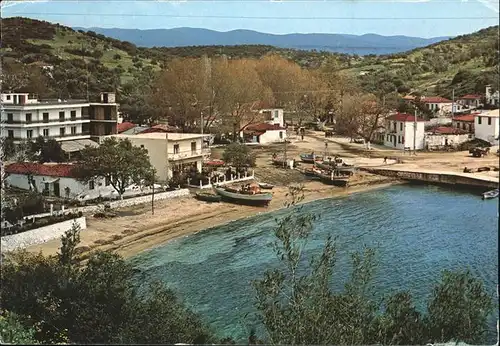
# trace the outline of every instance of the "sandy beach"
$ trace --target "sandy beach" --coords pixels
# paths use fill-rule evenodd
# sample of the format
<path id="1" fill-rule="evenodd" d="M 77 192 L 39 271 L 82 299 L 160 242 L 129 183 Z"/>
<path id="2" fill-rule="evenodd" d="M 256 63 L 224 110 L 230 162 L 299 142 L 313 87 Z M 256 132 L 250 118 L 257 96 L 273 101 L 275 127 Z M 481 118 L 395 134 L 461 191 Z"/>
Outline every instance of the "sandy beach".
<path id="1" fill-rule="evenodd" d="M 284 203 L 287 199 L 288 187 L 278 186 L 273 189 L 274 194 L 272 203 L 267 208 L 238 205 L 226 203 L 205 203 L 190 197 L 155 202 L 154 216 L 151 211 L 151 204 L 140 205 L 115 211 L 119 216 L 106 219 L 97 219 L 92 216 L 87 216 L 87 229 L 81 232 L 81 242 L 79 247 L 84 259 L 90 250 L 110 250 L 128 258 L 148 249 L 152 248 L 179 237 L 184 237 L 212 227 L 218 226 L 235 220 L 252 216 L 261 213 L 277 210 L 284 207 Z M 359 174 L 351 186 L 347 189 L 325 185 L 319 182 L 304 182 L 304 203 L 320 199 L 345 196 L 351 194 L 389 186 L 398 182 L 385 177 L 368 174 Z M 41 251 L 47 255 L 55 254 L 60 246 L 60 240 L 56 239 L 46 243 L 29 247 L 28 251 L 37 252 Z"/>

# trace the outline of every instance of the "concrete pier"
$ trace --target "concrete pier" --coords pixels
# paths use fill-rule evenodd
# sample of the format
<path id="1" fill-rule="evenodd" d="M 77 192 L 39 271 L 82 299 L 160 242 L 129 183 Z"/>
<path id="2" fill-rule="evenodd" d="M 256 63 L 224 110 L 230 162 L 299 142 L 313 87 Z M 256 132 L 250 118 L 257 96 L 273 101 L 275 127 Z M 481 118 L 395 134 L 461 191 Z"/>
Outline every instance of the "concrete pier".
<path id="1" fill-rule="evenodd" d="M 478 176 L 468 173 L 449 172 L 443 171 L 421 170 L 408 169 L 393 167 L 360 167 L 360 170 L 366 171 L 370 173 L 392 177 L 403 180 L 426 182 L 438 184 L 443 184 L 458 185 L 466 187 L 481 187 L 494 189 L 499 187 L 499 178 L 486 176 Z"/>

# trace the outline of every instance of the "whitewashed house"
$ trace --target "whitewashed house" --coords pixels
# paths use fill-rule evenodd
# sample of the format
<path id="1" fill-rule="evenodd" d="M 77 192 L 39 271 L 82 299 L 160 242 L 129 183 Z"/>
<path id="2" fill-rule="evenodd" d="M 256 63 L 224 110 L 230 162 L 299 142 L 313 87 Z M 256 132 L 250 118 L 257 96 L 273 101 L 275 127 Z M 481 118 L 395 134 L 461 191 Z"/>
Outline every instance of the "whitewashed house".
<path id="1" fill-rule="evenodd" d="M 384 136 L 384 146 L 402 150 L 414 150 L 414 138 L 416 138 L 415 144 L 416 150 L 420 150 L 424 148 L 425 126 L 425 120 L 417 117 L 417 121 L 415 123 L 415 116 L 413 115 L 397 113 L 388 117 L 386 120 Z"/>
<path id="2" fill-rule="evenodd" d="M 499 90 L 497 90 L 493 91 L 493 89 L 491 85 L 487 85 L 486 87 L 485 94 L 485 98 L 486 104 L 491 105 L 489 106 L 494 106 L 498 107 L 500 104 L 500 100 L 499 102 L 500 96 L 500 94 Z"/>
<path id="3" fill-rule="evenodd" d="M 460 103 L 453 103 L 453 101 L 442 97 L 436 97 L 432 96 L 430 97 L 421 97 L 421 101 L 426 107 L 428 109 L 436 114 L 437 116 L 442 117 L 452 113 L 453 112 L 458 112 L 464 108 Z"/>
<path id="4" fill-rule="evenodd" d="M 273 125 L 277 125 L 281 127 L 285 127 L 284 116 L 284 110 L 280 108 L 273 108 L 271 109 L 263 109 L 259 111 L 260 113 L 265 115 L 266 116 L 264 121 L 269 124 Z"/>
<path id="5" fill-rule="evenodd" d="M 204 159 L 210 155 L 210 148 L 205 146 L 203 140 L 206 135 L 201 134 L 183 133 L 170 133 L 153 132 L 149 133 L 140 133 L 133 135 L 120 134 L 111 136 L 120 139 L 128 139 L 135 146 L 141 147 L 147 150 L 151 165 L 155 168 L 158 177 L 160 181 L 167 181 L 176 174 L 190 168 L 196 168 L 197 171 L 201 171 Z"/>
<path id="6" fill-rule="evenodd" d="M 494 145 L 498 145 L 499 131 L 500 133 L 499 111 L 498 109 L 486 112 L 480 113 L 475 116 L 474 129 L 475 137 L 483 140 L 489 142 Z"/>
<path id="7" fill-rule="evenodd" d="M 473 138 L 473 134 L 459 128 L 453 127 L 448 127 L 443 126 L 432 129 L 425 134 L 425 148 L 428 150 L 438 150 L 446 148 L 457 148 L 460 144 L 468 141 Z"/>
<path id="8" fill-rule="evenodd" d="M 278 124 L 271 124 L 266 122 L 264 123 L 250 124 L 242 131 L 240 135 L 244 140 L 247 143 L 261 144 L 265 145 L 267 144 L 284 142 L 287 138 L 286 129 Z"/>
<path id="9" fill-rule="evenodd" d="M 51 196 L 73 199 L 81 199 L 86 195 L 86 199 L 93 199 L 102 196 L 110 196 L 116 193 L 114 189 L 109 182 L 103 180 L 91 181 L 86 184 L 76 179 L 75 169 L 76 165 L 70 164 L 61 164 L 45 163 L 45 164 L 25 162 L 26 163 L 14 163 L 6 166 L 5 171 L 7 175 L 5 182 L 9 186 L 25 190 L 34 190 L 35 188 L 41 193 Z M 32 184 L 28 178 L 29 174 L 33 176 Z"/>
<path id="10" fill-rule="evenodd" d="M 457 100 L 457 102 L 467 108 L 477 108 L 481 106 L 482 106 L 483 95 L 472 94 L 468 94 L 461 97 Z"/>

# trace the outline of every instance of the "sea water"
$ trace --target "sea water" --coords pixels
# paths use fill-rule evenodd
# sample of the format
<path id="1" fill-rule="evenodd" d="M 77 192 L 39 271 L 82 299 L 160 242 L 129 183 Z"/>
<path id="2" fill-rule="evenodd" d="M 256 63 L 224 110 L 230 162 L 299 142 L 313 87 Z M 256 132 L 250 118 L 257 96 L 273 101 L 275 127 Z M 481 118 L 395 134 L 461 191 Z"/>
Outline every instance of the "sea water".
<path id="1" fill-rule="evenodd" d="M 478 194 L 433 186 L 400 185 L 368 192 L 353 194 L 347 197 L 320 200 L 302 205 L 301 212 L 319 215 L 305 252 L 305 260 L 321 252 L 328 235 L 335 237 L 339 248 L 332 286 L 334 290 L 341 290 L 350 273 L 350 254 L 366 245 L 376 250 L 377 269 L 374 281 L 375 290 L 380 297 L 395 291 L 411 290 L 418 308 L 423 309 L 433 287 L 438 281 L 443 270 L 469 269 L 484 280 L 497 308 L 496 286 L 498 282 L 498 200 L 482 200 Z M 275 240 L 273 233 L 277 220 L 289 211 L 281 210 L 240 220 L 173 241 L 130 259 L 139 270 L 141 284 L 158 278 L 175 290 L 190 307 L 201 314 L 220 336 L 229 336 L 244 342 L 250 328 L 258 325 L 253 305 L 255 301 L 252 281 L 262 277 L 266 270 L 276 268 L 278 262 L 270 244 Z M 489 340 L 491 344 L 496 343 L 496 323 L 498 311 L 495 307 L 491 317 Z"/>

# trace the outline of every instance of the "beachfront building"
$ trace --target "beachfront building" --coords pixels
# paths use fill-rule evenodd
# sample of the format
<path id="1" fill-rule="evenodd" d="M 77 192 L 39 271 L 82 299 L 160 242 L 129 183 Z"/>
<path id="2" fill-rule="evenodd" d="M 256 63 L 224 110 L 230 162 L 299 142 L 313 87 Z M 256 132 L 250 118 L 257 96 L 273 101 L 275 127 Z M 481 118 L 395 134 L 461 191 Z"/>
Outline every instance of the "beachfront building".
<path id="1" fill-rule="evenodd" d="M 91 139 L 98 139 L 99 137 L 116 133 L 117 117 L 117 105 L 114 101 L 114 93 L 102 93 L 100 102 L 92 103 L 86 100 L 40 100 L 34 95 L 27 93 L 5 93 L 0 95 L 3 108 L 1 118 L 4 125 L 2 136 L 10 138 L 17 144 L 24 140 L 33 140 L 40 136 L 61 141 L 78 141 L 78 145 L 85 143 L 92 146 Z"/>
<path id="2" fill-rule="evenodd" d="M 425 148 L 428 150 L 438 150 L 448 148 L 456 148 L 462 143 L 469 141 L 473 136 L 473 134 L 469 133 L 465 130 L 459 128 L 446 126 L 441 126 L 433 129 L 425 134 L 424 140 L 425 142 Z"/>
<path id="3" fill-rule="evenodd" d="M 25 162 L 11 164 L 5 167 L 6 179 L 5 178 L 6 185 L 25 190 L 36 190 L 45 195 L 73 199 L 94 199 L 100 196 L 107 196 L 113 194 L 115 190 L 108 181 L 101 179 L 94 180 L 84 183 L 78 180 L 75 173 L 75 165 L 71 164 L 63 164 L 45 163 L 45 164 Z M 28 179 L 29 175 L 33 179 Z"/>
<path id="4" fill-rule="evenodd" d="M 474 129 L 475 137 L 476 138 L 489 142 L 494 145 L 498 145 L 498 141 L 500 129 L 499 114 L 499 109 L 494 110 L 478 114 L 475 117 Z"/>
<path id="5" fill-rule="evenodd" d="M 150 161 L 155 170 L 160 181 L 167 181 L 174 176 L 184 171 L 191 169 L 195 169 L 199 172 L 201 172 L 204 159 L 210 155 L 210 148 L 204 146 L 204 134 L 176 133 L 166 133 L 154 132 L 152 133 L 140 133 L 133 135 L 118 134 L 111 136 L 120 139 L 127 139 L 131 141 L 132 145 L 141 147 L 147 149 Z"/>
<path id="6" fill-rule="evenodd" d="M 416 150 L 420 150 L 424 148 L 425 126 L 425 120 L 417 117 L 417 121 L 415 123 L 415 116 L 407 114 L 398 113 L 388 117 L 385 124 L 384 141 L 384 145 L 393 148 L 403 150 Z M 414 147 L 414 138 L 416 139 Z"/>

